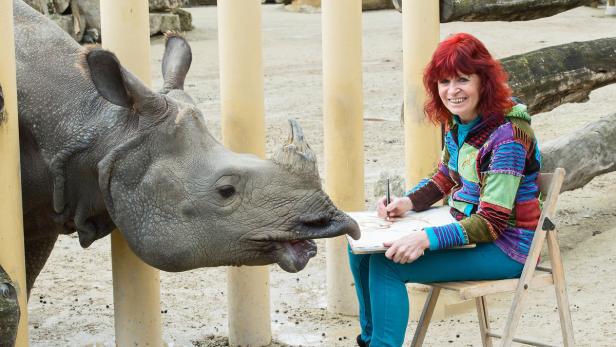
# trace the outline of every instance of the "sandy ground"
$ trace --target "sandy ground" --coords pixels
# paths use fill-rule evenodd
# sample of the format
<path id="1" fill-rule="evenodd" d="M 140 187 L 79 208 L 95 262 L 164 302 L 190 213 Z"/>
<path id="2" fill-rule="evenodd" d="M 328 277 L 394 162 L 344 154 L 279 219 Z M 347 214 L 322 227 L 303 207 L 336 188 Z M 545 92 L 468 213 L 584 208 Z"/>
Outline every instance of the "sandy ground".
<path id="1" fill-rule="evenodd" d="M 616 346 L 616 271 L 614 246 L 616 239 L 616 172 L 596 178 L 584 188 L 562 194 L 558 218 L 576 339 L 580 345 L 601 346 Z M 32 346 L 81 346 L 94 343 L 113 345 L 113 308 L 109 238 L 97 242 L 84 251 L 73 236 L 62 236 L 34 288 L 29 307 Z M 322 164 L 322 94 L 320 14 L 289 13 L 274 4 L 263 8 L 263 27 L 265 78 L 265 98 L 268 153 L 274 148 L 288 117 L 298 118 Z M 391 10 L 364 13 L 364 75 L 366 190 L 366 206 L 373 206 L 372 186 L 384 168 L 395 174 L 403 174 L 403 134 L 398 118 L 402 91 L 401 72 L 401 15 Z M 298 274 L 285 273 L 277 267 L 271 268 L 272 330 L 278 346 L 286 344 L 308 346 L 351 346 L 359 328 L 355 318 L 330 314 L 326 310 L 324 242 L 319 242 L 322 251 Z M 161 273 L 161 295 L 165 341 L 174 346 L 224 346 L 227 327 L 225 268 L 212 268 L 179 273 Z M 604 18 L 603 10 L 583 7 L 548 18 L 521 23 L 490 22 L 484 23 L 449 23 L 441 26 L 441 37 L 461 30 L 480 37 L 497 58 L 558 44 L 613 36 L 616 32 L 616 18 Z M 216 8 L 191 8 L 196 29 L 186 35 L 193 45 L 193 68 L 187 80 L 187 89 L 196 99 L 213 134 L 220 139 Z M 616 84 L 594 91 L 587 103 L 564 105 L 550 112 L 534 116 L 533 124 L 541 142 L 562 135 L 614 111 L 616 96 Z M 553 289 L 534 291 L 519 331 L 523 335 L 540 337 L 559 346 L 561 342 Z M 434 346 L 472 346 L 481 344 L 475 315 L 473 311 L 431 324 L 425 345 Z M 489 297 L 492 326 L 502 327 L 510 295 Z M 160 68 L 163 46 L 160 37 L 152 40 L 152 63 L 156 87 L 161 85 Z M 411 320 L 407 334 L 411 335 L 416 323 Z"/>

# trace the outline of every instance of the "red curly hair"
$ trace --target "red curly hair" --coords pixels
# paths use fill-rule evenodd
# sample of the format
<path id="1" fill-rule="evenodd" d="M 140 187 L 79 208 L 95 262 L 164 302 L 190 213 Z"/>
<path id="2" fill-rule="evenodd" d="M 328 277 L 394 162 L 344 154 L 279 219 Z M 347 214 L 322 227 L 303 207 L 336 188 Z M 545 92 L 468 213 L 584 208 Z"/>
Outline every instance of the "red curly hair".
<path id="1" fill-rule="evenodd" d="M 492 57 L 481 41 L 468 33 L 459 33 L 448 37 L 438 45 L 429 63 L 424 70 L 423 79 L 424 86 L 427 92 L 427 100 L 424 106 L 424 111 L 428 119 L 434 123 L 449 124 L 452 114 L 441 101 L 438 90 L 438 81 L 462 74 L 477 74 L 480 78 L 481 86 L 478 112 L 483 116 L 504 115 L 513 105 L 511 98 L 511 90 L 507 83 L 508 76 L 499 62 Z"/>

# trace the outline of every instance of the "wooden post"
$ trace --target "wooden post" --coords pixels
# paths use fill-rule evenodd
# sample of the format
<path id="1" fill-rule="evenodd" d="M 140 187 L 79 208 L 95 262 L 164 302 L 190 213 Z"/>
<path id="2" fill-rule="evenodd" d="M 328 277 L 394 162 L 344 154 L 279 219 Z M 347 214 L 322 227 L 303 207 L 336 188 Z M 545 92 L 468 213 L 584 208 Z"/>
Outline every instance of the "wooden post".
<path id="1" fill-rule="evenodd" d="M 131 250 L 120 232 L 116 229 L 112 234 L 111 244 L 114 291 L 114 306 L 116 346 L 162 346 L 162 328 L 160 312 L 160 290 L 159 271 L 142 262 Z M 101 32 L 103 47 L 115 53 L 122 64 L 147 85 L 151 85 L 148 1 L 144 0 L 101 0 Z"/>
<path id="2" fill-rule="evenodd" d="M 0 53 L 0 85 L 2 89 L 4 101 L 4 111 L 0 106 L 0 263 L 15 284 L 21 313 L 16 340 L 16 347 L 28 346 L 27 294 L 25 268 L 25 260 L 21 188 L 20 173 L 20 164 L 17 103 L 15 51 L 13 21 L 13 0 L 0 0 Z"/>
<path id="3" fill-rule="evenodd" d="M 422 80 L 423 71 L 439 41 L 439 1 L 427 1 L 403 0 L 403 50 L 404 96 L 405 153 L 406 179 L 407 188 L 412 187 L 432 172 L 437 165 L 441 150 L 441 132 L 439 127 L 435 126 L 425 119 L 423 105 L 426 98 Z"/>
<path id="4" fill-rule="evenodd" d="M 423 107 L 426 97 L 422 79 L 424 69 L 428 63 L 439 41 L 439 2 L 435 0 L 426 1 L 412 0 L 403 0 L 402 6 L 403 28 L 403 53 L 404 99 L 405 163 L 406 170 L 405 175 L 407 189 L 413 187 L 422 179 L 428 176 L 437 166 L 441 151 L 441 130 L 426 119 L 423 111 Z M 434 319 L 442 319 L 446 313 L 445 307 L 453 302 L 460 302 L 452 294 L 444 292 L 436 304 Z M 412 285 L 408 287 L 411 303 L 415 303 L 411 308 L 411 316 L 415 315 L 421 302 L 427 299 L 425 295 L 417 286 Z M 471 308 L 473 303 L 469 301 L 464 306 Z"/>
<path id="5" fill-rule="evenodd" d="M 218 2 L 219 56 L 223 144 L 232 150 L 238 152 L 255 154 L 261 158 L 265 158 L 265 138 L 264 109 L 261 19 L 261 0 L 226 0 Z M 269 266 L 256 266 L 254 267 L 233 267 L 228 269 L 228 285 L 229 345 L 234 346 L 264 346 L 270 344 L 271 340 L 269 282 Z"/>
<path id="6" fill-rule="evenodd" d="M 362 82 L 362 2 L 354 0 L 322 0 L 322 11 L 323 91 L 325 176 L 325 189 L 337 207 L 345 211 L 360 211 L 364 209 L 363 105 Z M 356 297 L 348 262 L 346 237 L 342 236 L 326 240 L 327 294 L 328 311 L 355 316 L 358 312 Z"/>
<path id="7" fill-rule="evenodd" d="M 607 4 L 606 5 L 606 15 L 612 16 L 616 16 L 616 0 L 608 0 Z"/>

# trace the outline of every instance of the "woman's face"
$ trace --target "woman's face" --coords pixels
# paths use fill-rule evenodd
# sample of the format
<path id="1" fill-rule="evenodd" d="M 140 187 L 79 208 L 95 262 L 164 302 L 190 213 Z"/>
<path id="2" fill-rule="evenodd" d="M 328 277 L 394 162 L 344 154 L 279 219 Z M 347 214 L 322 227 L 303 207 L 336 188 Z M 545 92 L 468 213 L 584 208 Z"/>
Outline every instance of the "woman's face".
<path id="1" fill-rule="evenodd" d="M 477 111 L 480 95 L 480 77 L 475 74 L 467 75 L 463 74 L 442 79 L 438 81 L 438 89 L 441 100 L 445 107 L 453 114 L 458 115 L 463 123 L 467 123 L 475 119 L 478 115 Z"/>

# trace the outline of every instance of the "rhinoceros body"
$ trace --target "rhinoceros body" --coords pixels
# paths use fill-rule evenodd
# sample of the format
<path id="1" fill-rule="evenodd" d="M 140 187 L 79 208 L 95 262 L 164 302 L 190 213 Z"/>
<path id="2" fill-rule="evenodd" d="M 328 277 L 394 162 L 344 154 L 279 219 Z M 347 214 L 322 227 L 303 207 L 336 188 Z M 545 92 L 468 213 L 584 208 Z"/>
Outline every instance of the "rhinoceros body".
<path id="1" fill-rule="evenodd" d="M 20 1 L 14 0 L 14 6 L 23 206 L 28 291 L 45 263 L 59 234 L 77 232 L 83 247 L 119 228 L 133 251 L 148 264 L 166 271 L 181 271 L 205 266 L 278 264 L 284 269 L 292 272 L 301 270 L 317 249 L 311 239 L 348 234 L 357 235 L 359 231 L 355 222 L 336 208 L 321 188 L 314 157 L 298 128 L 294 127 L 294 138 L 270 160 L 262 160 L 254 156 L 234 153 L 223 146 L 208 133 L 201 113 L 183 90 L 184 79 L 191 61 L 190 48 L 184 39 L 175 35 L 168 38 L 163 63 L 164 86 L 161 93 L 152 91 L 122 66 L 112 53 L 101 49 L 81 47 L 51 22 Z"/>

